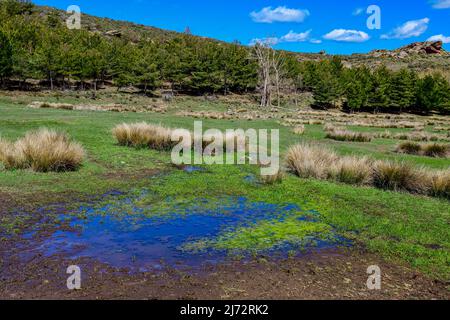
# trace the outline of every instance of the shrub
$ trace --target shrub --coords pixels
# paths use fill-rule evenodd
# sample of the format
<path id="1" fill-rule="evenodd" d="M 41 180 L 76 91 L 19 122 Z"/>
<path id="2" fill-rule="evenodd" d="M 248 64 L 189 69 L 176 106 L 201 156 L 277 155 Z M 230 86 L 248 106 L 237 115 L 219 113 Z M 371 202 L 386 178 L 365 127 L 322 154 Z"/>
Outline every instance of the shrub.
<path id="1" fill-rule="evenodd" d="M 124 123 L 116 126 L 113 130 L 113 135 L 116 139 L 119 145 L 128 146 L 139 148 L 147 147 L 152 149 L 161 150 L 168 150 L 174 146 L 174 144 L 171 140 L 171 135 L 172 131 L 170 129 L 157 125 L 150 124 L 143 122 L 142 123 L 128 124 Z"/>
<path id="2" fill-rule="evenodd" d="M 40 130 L 28 133 L 22 138 L 13 143 L 1 143 L 0 159 L 3 163 L 6 169 L 21 169 L 30 168 L 36 171 L 41 172 L 56 171 L 54 172 L 67 171 L 73 171 L 78 169 L 81 165 L 84 159 L 85 153 L 81 145 L 75 142 L 72 142 L 66 134 L 46 129 L 40 129 Z"/>
<path id="3" fill-rule="evenodd" d="M 378 188 L 399 191 L 406 191 L 414 193 L 424 193 L 427 188 L 426 178 L 427 178 L 425 171 L 421 168 L 417 168 L 410 164 L 403 162 L 381 161 L 377 161 L 374 165 L 373 182 L 374 186 Z"/>

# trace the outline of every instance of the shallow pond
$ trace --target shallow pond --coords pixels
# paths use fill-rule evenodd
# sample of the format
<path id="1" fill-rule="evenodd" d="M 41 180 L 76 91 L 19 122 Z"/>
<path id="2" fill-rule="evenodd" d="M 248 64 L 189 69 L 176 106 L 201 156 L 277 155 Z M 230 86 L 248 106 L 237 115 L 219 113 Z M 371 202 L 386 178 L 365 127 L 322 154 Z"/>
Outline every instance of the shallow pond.
<path id="1" fill-rule="evenodd" d="M 283 238 L 272 239 L 276 232 L 270 231 L 263 233 L 255 228 L 254 235 L 252 228 L 262 222 L 271 225 L 277 224 L 283 226 L 284 221 L 292 220 L 311 224 L 318 223 L 319 212 L 303 212 L 298 206 L 290 204 L 278 205 L 261 202 L 251 202 L 245 198 L 231 197 L 211 200 L 197 199 L 195 203 L 184 206 L 175 205 L 170 213 L 159 214 L 149 213 L 149 208 L 140 201 L 147 196 L 147 191 L 143 191 L 128 197 L 115 192 L 105 195 L 105 200 L 100 203 L 93 203 L 69 210 L 59 206 L 51 209 L 62 225 L 66 225 L 38 244 L 36 251 L 48 256 L 62 254 L 71 259 L 85 257 L 92 258 L 115 267 L 141 271 L 159 269 L 166 267 L 194 268 L 209 264 L 215 264 L 224 261 L 230 257 L 230 249 L 220 245 L 219 239 L 225 235 L 228 240 L 235 233 L 240 236 L 240 244 L 253 241 L 261 242 L 271 241 L 269 245 L 260 250 L 244 247 L 233 253 L 242 257 L 254 255 L 285 256 L 289 254 L 334 247 L 347 244 L 346 240 L 341 238 L 330 228 L 326 237 L 309 233 L 306 239 L 293 239 L 292 233 Z M 25 238 L 32 238 L 35 231 L 24 235 Z M 244 234 L 247 238 L 241 239 Z"/>

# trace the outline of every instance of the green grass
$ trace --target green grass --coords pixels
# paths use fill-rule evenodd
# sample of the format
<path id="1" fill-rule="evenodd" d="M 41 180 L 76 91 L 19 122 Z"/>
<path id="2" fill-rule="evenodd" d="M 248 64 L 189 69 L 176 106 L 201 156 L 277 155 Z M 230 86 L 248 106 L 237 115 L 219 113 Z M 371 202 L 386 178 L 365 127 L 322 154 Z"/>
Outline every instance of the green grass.
<path id="1" fill-rule="evenodd" d="M 152 123 L 161 123 L 173 128 L 182 127 L 192 130 L 194 118 L 177 117 L 172 114 L 95 112 L 85 112 L 45 109 L 28 109 L 22 104 L 13 103 L 10 98 L 1 98 L 0 103 L 0 136 L 14 140 L 29 130 L 46 127 L 65 131 L 84 146 L 87 152 L 87 159 L 80 171 L 67 173 L 36 173 L 29 171 L 0 171 L 0 192 L 9 193 L 19 198 L 33 199 L 34 195 L 51 199 L 54 193 L 97 195 L 108 190 L 117 189 L 125 191 L 138 188 L 146 188 L 152 192 L 141 203 L 162 207 L 168 198 L 180 203 L 192 203 L 199 198 L 211 199 L 226 196 L 245 196 L 251 201 L 262 201 L 276 204 L 293 203 L 305 210 L 316 210 L 320 213 L 319 222 L 312 230 L 302 225 L 264 222 L 232 234 L 226 235 L 215 244 L 227 248 L 245 248 L 260 243 L 250 236 L 255 233 L 266 239 L 270 243 L 276 243 L 296 235 L 299 239 L 309 232 L 321 231 L 326 235 L 327 226 L 331 225 L 341 234 L 385 258 L 396 262 L 405 263 L 438 279 L 450 280 L 450 203 L 446 200 L 352 186 L 324 181 L 306 180 L 289 175 L 279 184 L 267 186 L 245 182 L 244 178 L 250 174 L 258 175 L 258 168 L 251 166 L 220 166 L 206 167 L 206 172 L 188 173 L 171 167 L 169 153 L 117 146 L 110 132 L 115 125 L 124 122 L 146 121 Z M 282 153 L 291 145 L 304 141 L 310 141 L 331 147 L 341 154 L 365 155 L 379 159 L 398 159 L 435 169 L 446 169 L 449 160 L 394 154 L 396 140 L 376 139 L 369 143 L 349 143 L 326 140 L 321 126 L 306 126 L 305 135 L 300 137 L 291 132 L 290 128 L 280 126 L 274 121 L 240 121 L 204 120 L 204 128 L 280 128 Z M 0 223 L 0 227 L 17 229 L 16 222 L 6 219 Z M 156 170 L 166 173 L 152 178 L 149 170 Z M 19 222 L 21 226 L 26 225 L 26 219 Z"/>

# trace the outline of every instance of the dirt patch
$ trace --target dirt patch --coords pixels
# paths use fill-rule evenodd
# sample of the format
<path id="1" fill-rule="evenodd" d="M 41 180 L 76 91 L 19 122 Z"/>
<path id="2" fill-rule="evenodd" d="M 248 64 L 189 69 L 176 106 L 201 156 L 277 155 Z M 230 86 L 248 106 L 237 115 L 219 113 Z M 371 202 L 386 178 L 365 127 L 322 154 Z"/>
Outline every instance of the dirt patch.
<path id="1" fill-rule="evenodd" d="M 434 281 L 406 268 L 389 264 L 373 255 L 353 250 L 354 251 L 333 251 L 318 253 L 299 258 L 276 261 L 257 260 L 249 262 L 232 262 L 213 267 L 207 268 L 196 274 L 191 274 L 174 270 L 166 270 L 162 272 L 146 272 L 135 274 L 129 274 L 124 270 L 114 269 L 90 260 L 82 260 L 72 261 L 56 256 L 49 258 L 40 257 L 21 263 L 14 254 L 5 260 L 5 252 L 2 252 L 0 298 L 5 299 L 192 299 L 418 299 L 449 299 L 450 295 L 445 283 Z M 66 288 L 66 268 L 73 264 L 80 265 L 82 272 L 82 290 L 70 291 Z M 366 286 L 368 265 L 379 265 L 382 271 L 382 289 L 378 291 L 369 291 Z"/>

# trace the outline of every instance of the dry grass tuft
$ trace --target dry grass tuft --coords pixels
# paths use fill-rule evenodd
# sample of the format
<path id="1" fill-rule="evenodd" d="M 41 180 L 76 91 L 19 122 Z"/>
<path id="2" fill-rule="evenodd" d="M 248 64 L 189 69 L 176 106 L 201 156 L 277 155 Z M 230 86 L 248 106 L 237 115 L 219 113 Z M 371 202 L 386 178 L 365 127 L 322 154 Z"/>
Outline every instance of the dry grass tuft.
<path id="1" fill-rule="evenodd" d="M 404 162 L 378 161 L 374 164 L 373 183 L 376 188 L 398 191 L 407 191 L 413 193 L 426 193 L 427 187 L 427 174 L 422 168 L 418 168 L 408 163 Z"/>
<path id="2" fill-rule="evenodd" d="M 404 142 L 397 146 L 396 152 L 409 154 L 416 155 L 421 155 L 431 157 L 438 157 L 445 158 L 449 156 L 450 152 L 450 148 L 448 145 L 435 143 L 426 145 L 422 145 L 418 143 L 412 142 Z"/>
<path id="3" fill-rule="evenodd" d="M 406 191 L 411 193 L 428 195 L 442 197 L 449 197 L 450 180 L 450 171 L 442 171 L 432 172 L 405 162 L 381 161 L 372 161 L 366 157 L 342 157 L 338 156 L 331 150 L 317 146 L 313 146 L 305 144 L 300 144 L 291 147 L 288 151 L 286 159 L 287 168 L 296 175 L 302 178 L 311 178 L 331 180 L 354 185 L 370 185 L 382 189 L 398 191 Z"/>
<path id="4" fill-rule="evenodd" d="M 272 175 L 260 175 L 260 182 L 267 185 L 273 185 L 277 183 L 281 183 L 283 180 L 285 176 L 284 172 L 281 170 L 279 170 L 276 174 Z"/>
<path id="5" fill-rule="evenodd" d="M 450 170 L 446 170 L 444 171 L 438 171 L 432 174 L 430 174 L 429 179 L 430 187 L 430 191 L 429 191 L 431 196 L 440 197 L 442 197 L 450 199 Z"/>
<path id="6" fill-rule="evenodd" d="M 288 168 L 297 175 L 302 178 L 312 178 L 325 179 L 328 175 L 328 169 L 332 163 L 334 163 L 338 158 L 336 154 L 331 150 L 319 147 L 311 146 L 307 144 L 300 144 L 289 148 L 286 158 Z"/>
<path id="7" fill-rule="evenodd" d="M 144 148 L 146 147 L 157 150 L 169 150 L 175 145 L 171 140 L 171 136 L 172 132 L 171 129 L 158 125 L 150 124 L 143 122 L 141 123 L 127 124 L 125 123 L 118 125 L 112 130 L 114 136 L 119 144 L 120 145 L 138 148 Z"/>
<path id="8" fill-rule="evenodd" d="M 450 149 L 449 145 L 435 143 L 423 146 L 422 147 L 423 153 L 425 156 L 434 157 L 439 157 L 443 158 L 448 157 L 450 153 Z"/>
<path id="9" fill-rule="evenodd" d="M 303 135 L 305 132 L 305 126 L 303 125 L 297 125 L 297 126 L 293 128 L 293 133 L 299 135 Z"/>
<path id="10" fill-rule="evenodd" d="M 340 141 L 365 142 L 369 142 L 372 141 L 373 136 L 371 134 L 367 133 L 359 132 L 355 132 L 348 130 L 344 128 L 336 127 L 334 125 L 330 124 L 325 124 L 324 129 L 326 133 L 326 138 L 335 140 Z"/>
<path id="11" fill-rule="evenodd" d="M 40 130 L 27 133 L 24 137 L 14 143 L 6 142 L 0 142 L 0 160 L 8 170 L 15 169 L 23 169 L 30 168 L 35 171 L 42 172 L 55 171 L 53 172 L 72 171 L 77 170 L 81 165 L 84 159 L 85 153 L 81 145 L 70 140 L 66 134 L 47 129 L 40 129 Z"/>
<path id="12" fill-rule="evenodd" d="M 331 166 L 329 169 L 329 177 L 334 180 L 344 183 L 358 185 L 367 185 L 371 184 L 372 180 L 372 172 L 371 163 L 367 157 L 360 158 L 354 157 L 343 157 L 333 164 Z"/>

